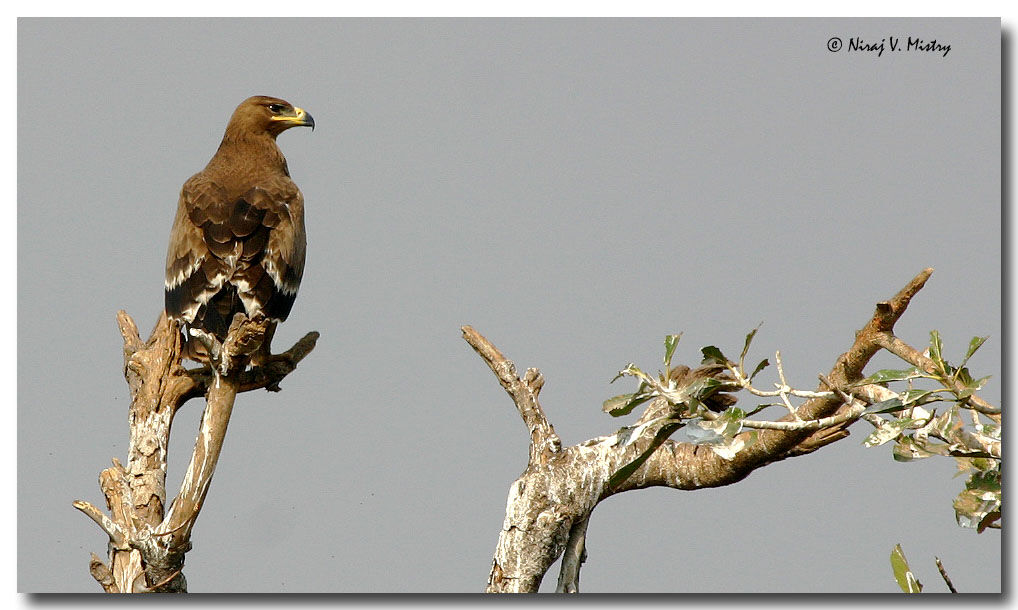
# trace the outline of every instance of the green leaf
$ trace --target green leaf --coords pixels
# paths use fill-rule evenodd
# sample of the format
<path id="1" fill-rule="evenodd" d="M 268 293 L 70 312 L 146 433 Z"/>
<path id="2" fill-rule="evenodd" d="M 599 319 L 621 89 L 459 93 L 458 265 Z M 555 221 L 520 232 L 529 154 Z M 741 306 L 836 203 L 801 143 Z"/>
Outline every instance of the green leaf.
<path id="1" fill-rule="evenodd" d="M 724 418 L 733 421 L 740 421 L 745 419 L 746 415 L 745 411 L 737 407 L 733 406 L 724 411 L 719 418 Z"/>
<path id="2" fill-rule="evenodd" d="M 627 415 L 636 407 L 642 404 L 653 397 L 651 394 L 624 394 L 606 400 L 603 405 L 603 411 L 608 413 L 614 417 L 618 417 Z"/>
<path id="3" fill-rule="evenodd" d="M 981 389 L 992 376 L 987 376 L 977 380 L 969 381 L 966 388 L 957 393 L 960 399 L 966 399 Z"/>
<path id="4" fill-rule="evenodd" d="M 913 438 L 907 437 L 903 437 L 895 445 L 892 452 L 892 456 L 895 461 L 906 462 L 917 460 L 932 456 L 935 454 L 926 450 L 918 445 Z"/>
<path id="5" fill-rule="evenodd" d="M 922 591 L 922 586 L 910 570 L 907 560 L 899 543 L 895 545 L 891 552 L 890 559 L 892 570 L 896 581 L 901 589 L 906 593 L 918 593 Z"/>
<path id="6" fill-rule="evenodd" d="M 770 364 L 768 359 L 765 358 L 758 364 L 749 377 L 750 381 L 760 372 Z"/>
<path id="7" fill-rule="evenodd" d="M 742 425 L 741 420 L 732 420 L 727 423 L 722 433 L 725 438 L 732 438 L 738 434 L 742 431 Z"/>
<path id="8" fill-rule="evenodd" d="M 727 411 L 714 421 L 701 419 L 693 420 L 692 424 L 687 428 L 686 433 L 694 444 L 710 444 L 721 443 L 733 437 L 742 431 L 742 418 L 735 416 L 742 411 L 738 409 L 736 414 L 729 416 Z"/>
<path id="9" fill-rule="evenodd" d="M 625 448 L 637 441 L 642 437 L 644 431 L 650 427 L 655 426 L 670 419 L 666 414 L 665 416 L 656 417 L 637 426 L 628 426 L 621 428 L 617 434 L 617 439 L 614 446 Z"/>
<path id="10" fill-rule="evenodd" d="M 937 401 L 934 391 L 919 389 L 912 389 L 910 390 L 906 390 L 900 393 L 901 401 L 903 406 L 915 406 Z M 928 398 L 933 394 L 934 398 Z"/>
<path id="11" fill-rule="evenodd" d="M 744 345 L 740 357 L 739 361 L 740 365 L 744 362 L 744 359 L 747 354 L 752 340 L 762 324 L 762 321 L 756 328 L 746 335 Z"/>
<path id="12" fill-rule="evenodd" d="M 866 378 L 852 385 L 859 386 L 870 384 L 875 384 L 906 380 L 922 376 L 915 367 L 908 369 L 897 370 L 895 369 L 883 369 L 878 371 Z"/>
<path id="13" fill-rule="evenodd" d="M 728 419 L 724 414 L 716 420 L 712 421 L 700 419 L 694 420 L 685 428 L 685 433 L 691 443 L 697 445 L 706 445 L 716 454 L 723 459 L 732 460 L 738 452 L 746 446 L 746 441 L 742 438 L 737 436 L 742 430 L 742 419 Z M 736 411 L 731 415 L 739 415 Z"/>
<path id="14" fill-rule="evenodd" d="M 706 406 L 698 399 L 694 396 L 688 396 L 683 400 L 678 402 L 668 401 L 670 405 L 675 408 L 675 413 L 681 417 L 692 418 L 699 412 L 708 410 Z"/>
<path id="15" fill-rule="evenodd" d="M 684 433 L 692 444 L 698 445 L 724 442 L 724 437 L 721 432 L 724 426 L 716 426 L 715 422 L 699 419 L 694 419 L 686 429 Z"/>
<path id="16" fill-rule="evenodd" d="M 942 341 L 938 330 L 934 330 L 930 332 L 930 346 L 929 350 L 931 359 L 937 365 L 938 369 L 941 373 L 946 373 L 946 364 L 943 359 L 942 354 Z"/>
<path id="17" fill-rule="evenodd" d="M 635 366 L 635 364 L 629 364 L 624 371 L 626 374 L 638 377 L 642 379 L 647 379 L 648 375 L 641 370 L 640 368 Z"/>
<path id="18" fill-rule="evenodd" d="M 966 489 L 975 490 L 982 492 L 1000 493 L 1001 489 L 1001 472 L 995 469 L 974 473 L 966 485 Z"/>
<path id="19" fill-rule="evenodd" d="M 962 385 L 968 386 L 974 382 L 969 371 L 967 368 L 968 367 L 960 366 L 954 371 L 954 376 L 956 380 L 962 383 Z"/>
<path id="20" fill-rule="evenodd" d="M 954 502 L 957 522 L 964 527 L 976 528 L 977 530 L 989 513 L 1001 510 L 1001 486 L 1000 471 L 995 468 L 990 470 L 974 472 L 966 483 L 966 489 L 957 496 Z M 975 463 L 976 459 L 970 462 Z"/>
<path id="21" fill-rule="evenodd" d="M 685 425 L 681 422 L 673 421 L 663 425 L 657 433 L 646 450 L 642 453 L 634 460 L 617 471 L 609 478 L 608 485 L 610 489 L 614 490 L 631 476 L 652 455 L 654 451 L 664 443 L 672 433 Z"/>
<path id="22" fill-rule="evenodd" d="M 898 437 L 905 430 L 913 426 L 923 420 L 908 418 L 903 418 L 890 422 L 885 422 L 864 440 L 863 445 L 867 447 L 872 447 L 881 445 Z"/>
<path id="23" fill-rule="evenodd" d="M 665 350 L 664 358 L 663 359 L 666 369 L 670 370 L 671 366 L 671 360 L 682 333 L 674 335 L 666 335 L 664 340 Z"/>
<path id="24" fill-rule="evenodd" d="M 602 409 L 605 412 L 610 412 L 631 401 L 634 395 L 633 392 L 612 397 L 604 401 Z"/>
<path id="25" fill-rule="evenodd" d="M 988 336 L 981 337 L 977 336 L 971 339 L 966 355 L 958 368 L 964 367 L 967 362 L 971 357 L 981 346 L 988 338 Z"/>
<path id="26" fill-rule="evenodd" d="M 934 425 L 934 429 L 942 436 L 949 439 L 954 437 L 957 432 L 965 426 L 960 420 L 959 407 L 955 405 L 935 419 Z"/>
<path id="27" fill-rule="evenodd" d="M 865 409 L 864 413 L 874 414 L 879 413 L 885 413 L 899 411 L 904 407 L 900 398 L 895 397 L 893 398 L 878 402 L 871 405 Z"/>
<path id="28" fill-rule="evenodd" d="M 707 346 L 700 349 L 704 357 L 701 364 L 716 364 L 727 365 L 729 361 L 727 359 L 719 349 L 715 346 Z"/>
<path id="29" fill-rule="evenodd" d="M 993 424 L 983 424 L 982 433 L 984 435 L 995 439 L 1000 440 L 1001 436 L 1001 427 Z"/>
<path id="30" fill-rule="evenodd" d="M 713 395 L 723 386 L 723 382 L 713 377 L 705 377 L 697 380 L 685 388 L 685 394 L 690 398 L 696 399 L 701 401 Z"/>

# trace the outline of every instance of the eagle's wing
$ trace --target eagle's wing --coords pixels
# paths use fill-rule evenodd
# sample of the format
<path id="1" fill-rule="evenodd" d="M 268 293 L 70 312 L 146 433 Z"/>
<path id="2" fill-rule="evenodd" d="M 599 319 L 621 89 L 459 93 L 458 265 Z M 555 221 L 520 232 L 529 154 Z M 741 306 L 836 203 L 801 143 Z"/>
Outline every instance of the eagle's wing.
<path id="1" fill-rule="evenodd" d="M 237 223 L 236 233 L 241 233 L 251 228 L 245 243 L 241 257 L 244 262 L 235 273 L 236 285 L 249 314 L 260 312 L 272 319 L 281 321 L 287 318 L 292 307 L 302 278 L 305 263 L 306 239 L 303 215 L 303 196 L 290 180 L 286 179 L 285 184 L 278 188 L 252 188 L 239 202 L 233 213 Z"/>
<path id="2" fill-rule="evenodd" d="M 235 312 L 244 311 L 250 316 L 261 313 L 272 319 L 284 320 L 292 307 L 303 272 L 306 244 L 303 217 L 303 197 L 290 179 L 271 181 L 264 186 L 254 187 L 239 197 L 228 197 L 226 190 L 201 173 L 186 182 L 182 190 L 168 248 L 165 282 L 165 305 L 169 317 L 198 325 L 218 335 L 224 335 Z"/>

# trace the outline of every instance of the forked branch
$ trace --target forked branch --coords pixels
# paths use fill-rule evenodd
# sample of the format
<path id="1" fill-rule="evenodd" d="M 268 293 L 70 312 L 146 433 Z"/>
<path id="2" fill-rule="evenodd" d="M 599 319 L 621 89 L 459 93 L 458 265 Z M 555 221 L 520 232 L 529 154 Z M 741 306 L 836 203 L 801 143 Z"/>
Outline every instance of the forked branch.
<path id="1" fill-rule="evenodd" d="M 247 368 L 248 357 L 262 342 L 268 323 L 264 318 L 248 319 L 238 314 L 223 344 L 214 346 L 217 355 L 213 367 L 186 369 L 181 363 L 181 335 L 179 327 L 162 313 L 149 339 L 142 343 L 134 320 L 121 310 L 116 317 L 124 340 L 124 373 L 131 392 L 130 435 L 127 468 L 114 458 L 112 467 L 101 472 L 100 482 L 110 516 L 88 502 L 76 501 L 72 504 L 96 522 L 110 538 L 109 566 L 93 554 L 89 570 L 106 592 L 186 592 L 186 582 L 182 573 L 184 555 L 190 548 L 190 533 L 206 496 L 220 454 L 237 393 L 262 388 L 278 390 L 278 384 L 314 347 L 319 333 L 311 332 L 266 366 Z M 167 512 L 165 484 L 169 436 L 174 415 L 188 399 L 205 395 L 206 403 L 188 470 Z"/>

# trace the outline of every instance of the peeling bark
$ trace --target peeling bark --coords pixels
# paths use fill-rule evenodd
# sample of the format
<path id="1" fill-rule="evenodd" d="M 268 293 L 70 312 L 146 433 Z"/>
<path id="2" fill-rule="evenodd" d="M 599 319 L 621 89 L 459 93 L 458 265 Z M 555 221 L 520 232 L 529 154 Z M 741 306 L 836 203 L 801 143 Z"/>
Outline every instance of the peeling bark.
<path id="1" fill-rule="evenodd" d="M 729 485 L 745 478 L 756 469 L 787 458 L 808 454 L 847 436 L 852 419 L 829 428 L 792 430 L 756 430 L 757 440 L 737 453 L 733 460 L 725 460 L 707 447 L 666 440 L 634 474 L 615 489 L 608 488 L 609 477 L 649 448 L 657 429 L 647 427 L 636 441 L 626 447 L 617 434 L 595 438 L 563 449 L 537 398 L 544 381 L 537 369 L 528 369 L 523 378 L 517 377 L 515 364 L 503 356 L 488 340 L 469 326 L 462 327 L 463 336 L 494 373 L 512 399 L 531 435 L 530 456 L 526 471 L 510 486 L 504 524 L 498 540 L 487 584 L 486 592 L 537 592 L 547 570 L 568 548 L 570 555 L 564 559 L 557 589 L 562 592 L 578 592 L 579 572 L 585 550 L 585 528 L 597 503 L 614 494 L 657 485 L 686 490 Z M 821 379 L 819 390 L 840 390 L 864 378 L 863 369 L 875 353 L 887 345 L 895 323 L 905 311 L 912 297 L 923 287 L 933 270 L 925 269 L 892 298 L 878 303 L 871 319 L 857 334 L 851 347 L 837 359 L 829 373 Z M 809 399 L 779 421 L 812 420 L 845 413 L 852 406 L 836 391 L 834 395 Z M 663 409 L 664 400 L 659 398 L 651 401 L 639 421 L 649 421 Z"/>
<path id="2" fill-rule="evenodd" d="M 98 478 L 110 515 L 87 502 L 77 500 L 72 505 L 95 521 L 109 537 L 109 564 L 92 553 L 89 571 L 106 592 L 186 592 L 186 581 L 182 572 L 186 552 L 190 549 L 190 534 L 206 494 L 219 456 L 237 392 L 261 388 L 278 389 L 278 384 L 314 347 L 319 333 L 311 332 L 293 347 L 264 366 L 246 370 L 248 357 L 262 342 L 268 323 L 263 317 L 250 320 L 238 314 L 221 350 L 220 359 L 212 368 L 185 369 L 181 362 L 181 336 L 179 327 L 162 313 L 149 339 L 142 343 L 134 320 L 121 310 L 116 317 L 124 340 L 124 373 L 132 398 L 128 416 L 130 436 L 126 468 L 117 458 Z M 186 400 L 206 395 L 206 405 L 189 468 L 169 510 L 165 512 L 167 453 L 173 417 Z"/>

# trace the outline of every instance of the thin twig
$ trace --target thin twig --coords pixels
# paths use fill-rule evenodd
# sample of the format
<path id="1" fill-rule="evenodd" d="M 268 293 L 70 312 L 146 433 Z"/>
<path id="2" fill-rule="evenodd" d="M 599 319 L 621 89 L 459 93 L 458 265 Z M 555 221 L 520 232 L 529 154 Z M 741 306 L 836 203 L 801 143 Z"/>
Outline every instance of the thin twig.
<path id="1" fill-rule="evenodd" d="M 935 561 L 939 571 L 943 579 L 947 585 L 951 593 L 958 593 L 948 575 L 939 557 L 935 557 Z"/>
<path id="2" fill-rule="evenodd" d="M 775 352 L 776 366 L 781 384 L 777 386 L 777 390 L 783 404 L 786 408 L 791 416 L 796 420 L 800 420 L 795 408 L 788 399 L 788 394 L 793 390 L 788 384 L 784 373 L 783 364 L 781 359 L 780 350 Z"/>
<path id="3" fill-rule="evenodd" d="M 842 414 L 811 420 L 803 420 L 799 418 L 789 421 L 744 420 L 740 422 L 744 428 L 767 430 L 798 431 L 805 430 L 817 430 L 836 426 L 859 418 L 866 406 L 854 405 L 850 410 Z M 703 418 L 713 421 L 719 418 L 718 414 L 707 411 L 703 413 Z"/>
<path id="4" fill-rule="evenodd" d="M 106 532 L 114 546 L 123 546 L 126 537 L 122 528 L 114 522 L 99 509 L 89 502 L 78 500 L 71 503 L 74 507 L 84 513 L 102 528 Z"/>
<path id="5" fill-rule="evenodd" d="M 936 370 L 936 364 L 929 358 L 891 333 L 883 332 L 875 336 L 874 340 L 881 347 L 928 373 L 933 374 Z M 966 406 L 985 415 L 1000 417 L 1001 409 L 987 402 L 976 394 L 972 394 L 965 400 Z M 954 389 L 960 392 L 966 388 L 957 380 L 952 385 Z"/>

